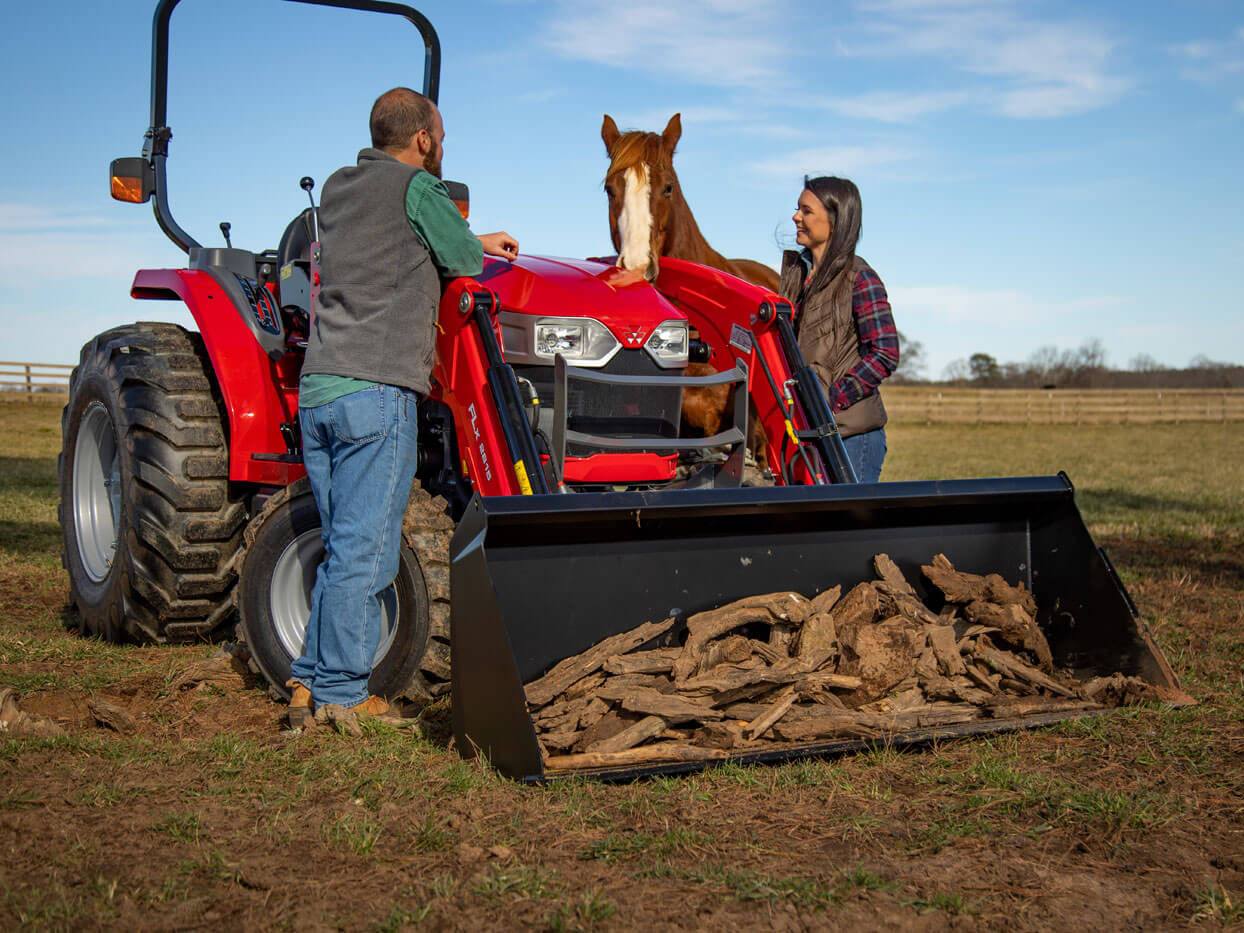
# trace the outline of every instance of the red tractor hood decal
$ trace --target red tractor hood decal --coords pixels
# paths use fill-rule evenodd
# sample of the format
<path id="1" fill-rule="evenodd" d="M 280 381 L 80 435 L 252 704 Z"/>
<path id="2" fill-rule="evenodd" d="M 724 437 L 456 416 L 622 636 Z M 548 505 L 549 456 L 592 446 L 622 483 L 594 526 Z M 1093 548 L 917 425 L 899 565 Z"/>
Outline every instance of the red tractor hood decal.
<path id="1" fill-rule="evenodd" d="M 648 282 L 635 280 L 612 265 L 595 261 L 525 256 L 513 262 L 486 258 L 483 273 L 476 279 L 498 293 L 503 310 L 536 316 L 591 317 L 607 327 L 626 349 L 641 348 L 654 329 L 667 320 L 683 320 L 686 316 Z"/>

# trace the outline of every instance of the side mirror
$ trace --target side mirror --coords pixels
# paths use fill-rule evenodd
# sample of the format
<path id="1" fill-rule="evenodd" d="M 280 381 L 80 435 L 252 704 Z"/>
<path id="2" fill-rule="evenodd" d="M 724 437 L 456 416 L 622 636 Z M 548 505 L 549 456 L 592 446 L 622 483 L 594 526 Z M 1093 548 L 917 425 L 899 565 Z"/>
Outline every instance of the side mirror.
<path id="1" fill-rule="evenodd" d="M 112 160 L 110 170 L 110 185 L 112 199 L 132 203 L 147 203 L 154 191 L 154 172 L 148 161 L 141 157 L 129 157 Z"/>
<path id="2" fill-rule="evenodd" d="M 467 185 L 461 182 L 447 181 L 444 184 L 449 194 L 450 198 L 458 209 L 464 219 L 469 219 L 469 189 Z"/>

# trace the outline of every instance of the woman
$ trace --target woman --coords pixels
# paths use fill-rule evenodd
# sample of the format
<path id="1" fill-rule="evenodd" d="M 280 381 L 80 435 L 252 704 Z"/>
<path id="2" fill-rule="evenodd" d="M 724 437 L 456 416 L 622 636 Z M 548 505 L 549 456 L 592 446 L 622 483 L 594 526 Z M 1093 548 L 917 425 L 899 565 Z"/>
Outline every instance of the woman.
<path id="1" fill-rule="evenodd" d="M 833 177 L 806 178 L 793 218 L 799 249 L 784 252 L 780 292 L 796 307 L 795 328 L 803 354 L 824 385 L 851 463 L 860 482 L 878 482 L 887 449 L 884 428 L 887 418 L 878 385 L 896 369 L 899 359 L 898 337 L 884 285 L 871 267 L 854 253 L 861 229 L 861 201 L 858 188 L 850 180 Z"/>

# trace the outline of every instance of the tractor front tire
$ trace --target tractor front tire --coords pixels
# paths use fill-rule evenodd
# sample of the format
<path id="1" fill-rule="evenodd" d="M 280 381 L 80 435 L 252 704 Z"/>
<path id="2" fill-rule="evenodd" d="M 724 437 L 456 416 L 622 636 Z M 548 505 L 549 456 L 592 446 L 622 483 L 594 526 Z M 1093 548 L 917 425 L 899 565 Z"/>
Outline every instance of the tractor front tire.
<path id="1" fill-rule="evenodd" d="M 83 633 L 112 641 L 164 642 L 208 638 L 229 618 L 235 576 L 233 566 L 247 517 L 244 503 L 230 499 L 227 447 L 220 401 L 209 374 L 210 364 L 199 335 L 167 323 L 137 323 L 108 330 L 85 345 L 70 380 L 69 400 L 62 413 L 62 450 L 58 460 L 63 557 L 78 626 Z"/>
<path id="2" fill-rule="evenodd" d="M 287 699 L 291 664 L 302 654 L 316 574 L 323 557 L 321 521 L 308 481 L 304 478 L 275 494 L 248 528 L 236 599 L 239 617 L 238 638 L 249 650 L 251 668 L 267 680 L 274 694 Z M 381 632 L 368 692 L 390 699 L 405 696 L 418 700 L 428 697 L 418 673 L 429 638 L 428 592 L 420 560 L 407 546 L 401 548 L 397 578 L 382 597 Z"/>

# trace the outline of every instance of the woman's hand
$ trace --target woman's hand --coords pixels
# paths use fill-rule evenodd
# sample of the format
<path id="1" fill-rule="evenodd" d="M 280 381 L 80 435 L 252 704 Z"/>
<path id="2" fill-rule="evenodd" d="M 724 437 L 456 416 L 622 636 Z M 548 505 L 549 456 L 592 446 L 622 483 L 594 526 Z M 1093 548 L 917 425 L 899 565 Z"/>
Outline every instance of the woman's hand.
<path id="1" fill-rule="evenodd" d="M 513 261 L 519 256 L 519 242 L 507 233 L 502 231 L 483 235 L 478 237 L 486 254 Z"/>

